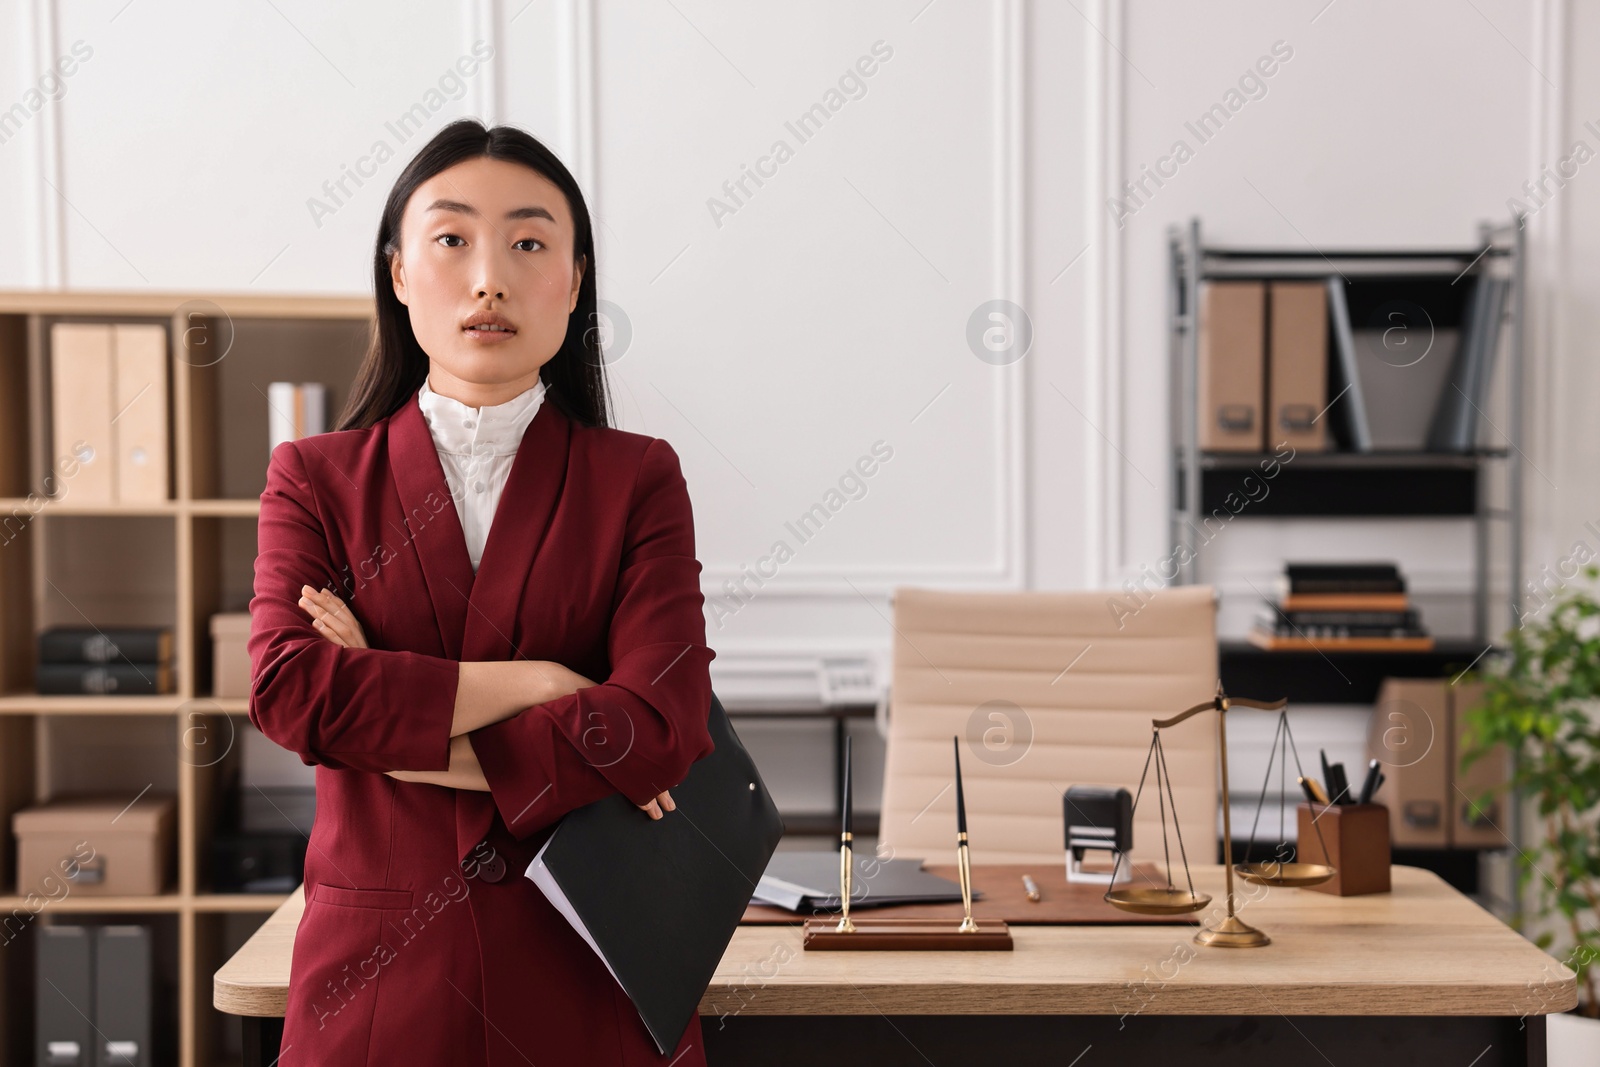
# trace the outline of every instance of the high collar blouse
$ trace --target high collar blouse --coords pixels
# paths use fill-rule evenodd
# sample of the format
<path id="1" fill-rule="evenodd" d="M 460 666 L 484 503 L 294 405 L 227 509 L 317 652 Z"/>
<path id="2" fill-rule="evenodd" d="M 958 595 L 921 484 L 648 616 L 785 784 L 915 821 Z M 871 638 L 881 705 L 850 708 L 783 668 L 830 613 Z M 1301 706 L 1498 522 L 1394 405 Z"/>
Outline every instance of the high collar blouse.
<path id="1" fill-rule="evenodd" d="M 534 418 L 545 396 L 543 380 L 503 404 L 475 408 L 432 390 L 426 378 L 416 394 L 452 494 L 474 571 L 478 568 L 493 518 L 525 430 Z"/>

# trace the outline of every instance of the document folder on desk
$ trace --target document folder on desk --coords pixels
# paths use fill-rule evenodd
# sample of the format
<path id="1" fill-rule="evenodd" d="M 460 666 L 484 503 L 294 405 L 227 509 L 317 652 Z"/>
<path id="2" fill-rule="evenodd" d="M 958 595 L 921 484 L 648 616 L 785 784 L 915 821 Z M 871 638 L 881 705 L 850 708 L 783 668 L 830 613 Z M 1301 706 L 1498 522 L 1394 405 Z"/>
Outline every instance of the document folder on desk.
<path id="1" fill-rule="evenodd" d="M 779 906 L 791 911 L 832 911 L 841 908 L 839 852 L 789 851 L 774 854 L 758 884 L 753 902 Z M 869 854 L 853 856 L 851 910 L 873 906 L 961 902 L 960 884 L 925 870 L 922 859 L 907 858 L 880 859 Z M 982 894 L 974 889 L 972 899 L 982 899 Z"/>
<path id="2" fill-rule="evenodd" d="M 683 782 L 670 790 L 677 808 L 655 821 L 618 793 L 566 814 L 525 872 L 594 949 L 632 1001 L 663 1056 L 678 1044 L 784 831 L 782 820 L 753 762 L 737 736 L 722 705 L 713 695 L 707 723 L 715 751 L 693 764 Z"/>

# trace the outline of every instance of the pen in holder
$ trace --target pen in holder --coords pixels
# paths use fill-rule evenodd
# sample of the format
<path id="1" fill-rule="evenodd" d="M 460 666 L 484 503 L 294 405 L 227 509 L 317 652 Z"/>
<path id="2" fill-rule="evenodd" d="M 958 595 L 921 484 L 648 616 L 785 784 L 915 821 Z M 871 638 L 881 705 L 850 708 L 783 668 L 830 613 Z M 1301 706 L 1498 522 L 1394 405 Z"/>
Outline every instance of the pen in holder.
<path id="1" fill-rule="evenodd" d="M 959 877 L 964 916 L 957 931 L 964 934 L 977 933 L 979 928 L 971 913 L 971 873 L 965 807 L 959 755 L 959 739 L 953 738 L 955 761 L 955 774 L 958 840 L 957 851 Z"/>
<path id="2" fill-rule="evenodd" d="M 853 933 L 856 929 L 849 916 L 850 901 L 852 890 L 853 849 L 852 845 L 851 738 L 846 735 L 843 769 L 842 822 L 840 851 L 841 914 L 835 929 L 837 933 Z"/>
<path id="3" fill-rule="evenodd" d="M 1336 869 L 1330 881 L 1303 888 L 1341 896 L 1388 892 L 1391 888 L 1391 860 L 1389 811 L 1384 805 L 1374 803 L 1321 805 L 1304 802 L 1297 806 L 1298 820 L 1297 859 L 1302 862 L 1328 864 Z"/>

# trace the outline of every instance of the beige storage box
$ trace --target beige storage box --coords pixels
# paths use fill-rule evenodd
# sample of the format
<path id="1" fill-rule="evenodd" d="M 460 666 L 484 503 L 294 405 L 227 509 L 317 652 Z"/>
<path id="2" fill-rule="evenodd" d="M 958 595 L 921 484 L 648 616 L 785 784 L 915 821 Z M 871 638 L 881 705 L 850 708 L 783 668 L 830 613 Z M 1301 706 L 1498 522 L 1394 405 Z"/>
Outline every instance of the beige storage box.
<path id="1" fill-rule="evenodd" d="M 170 796 L 146 794 L 130 804 L 127 797 L 73 797 L 56 799 L 15 813 L 11 823 L 18 842 L 18 895 L 32 892 L 59 899 L 65 886 L 70 896 L 152 895 L 162 893 L 170 883 L 174 857 L 175 800 Z"/>
<path id="2" fill-rule="evenodd" d="M 1385 781 L 1376 797 L 1389 812 L 1393 848 L 1450 848 L 1451 780 L 1449 745 L 1449 687 L 1444 679 L 1384 678 L 1370 721 L 1367 751 L 1369 757 L 1378 759 Z"/>
<path id="3" fill-rule="evenodd" d="M 220 698 L 245 698 L 249 696 L 250 684 L 250 664 L 246 644 L 250 630 L 250 616 L 248 612 L 215 614 L 210 617 L 210 631 L 213 642 L 213 696 Z"/>

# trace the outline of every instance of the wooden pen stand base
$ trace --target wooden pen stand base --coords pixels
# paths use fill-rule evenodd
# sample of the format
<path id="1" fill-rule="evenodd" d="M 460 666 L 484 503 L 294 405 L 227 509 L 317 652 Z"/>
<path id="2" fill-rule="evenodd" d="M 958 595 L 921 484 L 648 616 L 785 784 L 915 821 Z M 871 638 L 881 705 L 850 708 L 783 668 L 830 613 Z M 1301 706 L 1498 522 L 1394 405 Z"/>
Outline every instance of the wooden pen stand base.
<path id="1" fill-rule="evenodd" d="M 1303 802 L 1298 805 L 1297 857 L 1301 862 L 1329 864 L 1337 871 L 1329 882 L 1303 887 L 1313 891 L 1345 896 L 1389 892 L 1391 888 L 1391 860 L 1389 812 L 1385 806 L 1376 803 L 1323 806 Z"/>
<path id="2" fill-rule="evenodd" d="M 989 950 L 1011 951 L 1014 947 L 1008 925 L 1003 920 L 982 919 L 976 932 L 962 933 L 957 930 L 957 920 L 922 918 L 858 918 L 851 916 L 855 932 L 843 933 L 837 932 L 837 919 L 812 918 L 805 921 L 803 935 L 803 948 L 809 950 Z"/>

